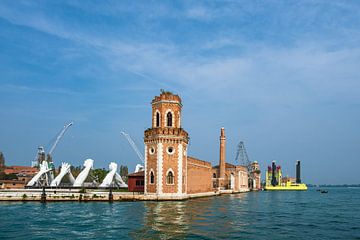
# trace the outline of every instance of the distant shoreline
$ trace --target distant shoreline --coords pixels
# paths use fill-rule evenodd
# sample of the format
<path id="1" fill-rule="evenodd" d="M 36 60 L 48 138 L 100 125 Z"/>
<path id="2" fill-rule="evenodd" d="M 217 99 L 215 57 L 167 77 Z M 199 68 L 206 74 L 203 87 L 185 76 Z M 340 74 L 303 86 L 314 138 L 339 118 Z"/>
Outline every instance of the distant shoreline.
<path id="1" fill-rule="evenodd" d="M 360 187 L 360 184 L 322 184 L 316 185 L 318 184 L 307 184 L 308 187 Z"/>

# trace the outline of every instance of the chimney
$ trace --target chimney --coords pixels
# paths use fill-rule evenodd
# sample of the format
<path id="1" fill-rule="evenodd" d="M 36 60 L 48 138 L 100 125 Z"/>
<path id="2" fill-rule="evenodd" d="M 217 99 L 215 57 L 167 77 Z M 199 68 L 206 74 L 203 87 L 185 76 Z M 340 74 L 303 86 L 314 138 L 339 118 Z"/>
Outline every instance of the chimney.
<path id="1" fill-rule="evenodd" d="M 300 173 L 301 175 L 300 168 L 300 160 L 297 160 L 296 165 L 296 183 L 298 184 L 302 183 L 301 182 Z"/>
<path id="2" fill-rule="evenodd" d="M 226 148 L 226 144 L 225 131 L 224 127 L 221 128 L 220 143 L 220 159 L 219 163 L 220 173 L 220 178 L 225 178 L 225 169 L 226 153 L 225 155 Z"/>
<path id="3" fill-rule="evenodd" d="M 277 185 L 277 181 L 275 175 L 276 168 L 276 164 L 275 161 L 272 161 L 272 175 L 271 184 L 272 186 L 276 186 Z"/>

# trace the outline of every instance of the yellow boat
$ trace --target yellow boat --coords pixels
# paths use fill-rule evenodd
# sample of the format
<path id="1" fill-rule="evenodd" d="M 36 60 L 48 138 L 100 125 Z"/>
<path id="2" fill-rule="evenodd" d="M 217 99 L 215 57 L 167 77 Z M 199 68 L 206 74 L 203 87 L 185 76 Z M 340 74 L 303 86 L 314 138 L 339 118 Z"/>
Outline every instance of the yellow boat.
<path id="1" fill-rule="evenodd" d="M 285 183 L 287 184 L 272 186 L 273 185 L 266 186 L 265 185 L 264 190 L 271 191 L 306 191 L 307 189 L 307 185 L 303 183 L 297 184 L 299 183 L 293 183 L 289 181 Z"/>

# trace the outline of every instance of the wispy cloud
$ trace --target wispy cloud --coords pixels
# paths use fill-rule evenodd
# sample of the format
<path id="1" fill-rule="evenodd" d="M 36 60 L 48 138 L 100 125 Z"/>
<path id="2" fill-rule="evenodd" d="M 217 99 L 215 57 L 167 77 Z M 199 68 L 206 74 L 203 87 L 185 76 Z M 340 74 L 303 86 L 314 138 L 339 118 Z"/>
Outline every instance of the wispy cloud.
<path id="1" fill-rule="evenodd" d="M 56 94 L 67 95 L 73 95 L 80 94 L 80 92 L 78 92 L 63 88 L 39 88 L 31 87 L 23 85 L 18 85 L 6 84 L 2 84 L 4 85 L 0 85 L 0 91 L 19 92 L 23 92 L 42 93 Z"/>
<path id="2" fill-rule="evenodd" d="M 149 97 L 158 92 L 159 87 L 177 92 L 192 104 L 187 104 L 185 109 L 200 118 L 204 128 L 226 122 L 236 129 L 241 128 L 245 117 L 259 137 L 256 141 L 262 154 L 268 150 L 268 140 L 261 142 L 265 133 L 273 137 L 274 131 L 283 139 L 292 138 L 287 128 L 295 123 L 300 125 L 307 120 L 308 127 L 305 122 L 300 131 L 316 132 L 322 123 L 331 121 L 323 131 L 325 138 L 318 137 L 319 143 L 331 138 L 327 134 L 339 125 L 352 126 L 344 142 L 350 137 L 356 140 L 359 134 L 355 134 L 360 101 L 360 74 L 358 70 L 360 63 L 360 5 L 355 1 L 305 1 L 300 2 L 276 1 L 259 2 L 227 1 L 200 2 L 196 1 L 164 2 L 160 1 L 153 4 L 139 1 L 103 1 L 100 5 L 96 2 L 73 1 L 58 3 L 2 1 L 0 5 L 0 23 L 5 29 L 0 42 L 8 45 L 2 49 L 0 57 L 3 73 L 0 86 L 2 104 L 11 99 L 22 101 L 11 105 L 6 112 L 17 111 L 20 115 L 27 106 L 22 95 L 12 93 L 27 93 L 47 97 L 35 99 L 31 106 L 43 105 L 33 113 L 27 113 L 26 117 L 46 115 L 48 107 L 61 109 L 50 116 L 54 121 L 64 117 L 95 124 L 112 119 L 119 114 L 126 122 L 127 113 L 147 114 Z M 198 131 L 195 120 L 187 125 L 199 133 L 202 145 L 205 133 Z M 207 149 L 203 156 L 215 155 L 214 151 Z M 43 92 L 57 96 L 51 99 Z M 14 75 L 14 69 L 24 72 Z M 286 115 L 289 110 L 293 115 Z M 305 135 L 304 142 L 309 139 Z"/>
<path id="3" fill-rule="evenodd" d="M 158 86 L 167 86 L 174 89 L 178 85 L 197 91 L 201 91 L 209 96 L 216 96 L 218 92 L 225 90 L 243 92 L 239 98 L 249 98 L 255 101 L 266 101 L 280 96 L 266 93 L 267 92 L 293 92 L 287 98 L 289 102 L 293 96 L 297 99 L 303 98 L 305 102 L 310 97 L 316 97 L 334 94 L 342 88 L 345 92 L 347 84 L 358 88 L 356 79 L 358 75 L 354 68 L 354 62 L 359 51 L 357 47 L 346 49 L 339 47 L 337 40 L 309 42 L 306 36 L 295 43 L 289 46 L 275 47 L 265 42 L 246 42 L 235 37 L 231 38 L 220 36 L 209 40 L 205 39 L 199 49 L 206 52 L 200 53 L 196 46 L 190 46 L 191 53 L 187 52 L 187 48 L 170 43 L 158 43 L 138 41 L 129 42 L 105 37 L 100 34 L 91 34 L 72 27 L 69 22 L 57 21 L 43 14 L 34 14 L 29 17 L 15 10 L 4 9 L 0 12 L 3 17 L 16 24 L 24 25 L 49 34 L 88 46 L 85 51 L 92 51 L 104 60 L 109 67 L 115 72 L 122 68 Z M 212 19 L 215 9 L 196 5 L 185 8 L 187 17 L 198 18 L 205 20 Z M 295 81 L 305 89 L 304 96 L 300 97 L 293 85 Z M 224 47 L 230 47 L 230 53 L 226 55 L 219 55 L 216 50 Z M 59 93 L 66 93 L 66 90 L 36 89 L 30 88 L 26 90 L 41 91 L 53 91 Z M 216 9 L 217 14 L 228 12 L 228 8 Z M 347 82 L 338 80 L 343 75 L 347 75 Z M 254 6 L 254 14 L 264 10 Z M 241 51 L 237 54 L 232 54 L 233 50 L 237 51 L 240 47 Z M 210 55 L 205 51 L 216 51 Z M 250 93 L 257 89 L 258 94 Z M 234 36 L 233 33 L 225 34 Z M 336 49 L 331 48 L 335 45 Z"/>

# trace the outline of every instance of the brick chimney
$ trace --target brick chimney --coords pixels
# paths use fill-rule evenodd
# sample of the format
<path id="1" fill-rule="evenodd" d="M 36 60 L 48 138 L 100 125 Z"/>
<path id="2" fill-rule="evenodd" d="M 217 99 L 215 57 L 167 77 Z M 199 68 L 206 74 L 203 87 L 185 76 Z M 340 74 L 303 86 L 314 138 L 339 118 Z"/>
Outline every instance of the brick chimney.
<path id="1" fill-rule="evenodd" d="M 220 155 L 219 166 L 220 176 L 218 176 L 222 179 L 225 179 L 225 171 L 226 153 L 226 144 L 225 131 L 224 127 L 221 128 L 220 143 Z"/>

